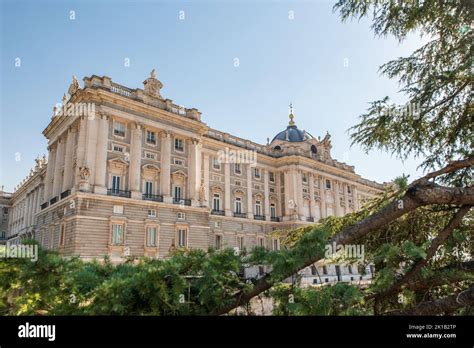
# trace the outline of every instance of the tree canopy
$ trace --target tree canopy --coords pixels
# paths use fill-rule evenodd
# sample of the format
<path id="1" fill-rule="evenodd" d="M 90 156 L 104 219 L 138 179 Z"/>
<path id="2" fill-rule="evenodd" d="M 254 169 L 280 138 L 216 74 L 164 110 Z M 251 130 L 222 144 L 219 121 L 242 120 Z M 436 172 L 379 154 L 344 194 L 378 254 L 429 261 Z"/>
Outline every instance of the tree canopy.
<path id="1" fill-rule="evenodd" d="M 189 314 L 226 314 L 249 303 L 252 298 L 264 294 L 275 299 L 274 313 L 289 315 L 342 315 L 361 314 L 370 315 L 429 314 L 472 314 L 474 301 L 474 228 L 472 208 L 474 204 L 473 169 L 474 163 L 473 144 L 472 79 L 471 75 L 472 53 L 471 2 L 467 0 L 447 1 L 377 1 L 339 0 L 333 8 L 344 20 L 372 16 L 372 29 L 377 36 L 392 35 L 402 41 L 411 33 L 425 35 L 430 40 L 408 57 L 398 58 L 383 65 L 380 71 L 390 78 L 397 79 L 408 101 L 403 105 L 392 105 L 388 96 L 374 101 L 356 125 L 350 129 L 353 144 L 367 150 L 382 149 L 402 159 L 412 156 L 418 157 L 426 175 L 409 183 L 406 177 L 400 177 L 382 194 L 367 203 L 358 211 L 342 217 L 329 217 L 313 225 L 286 232 L 284 236 L 288 248 L 278 252 L 257 248 L 247 255 L 235 254 L 233 250 L 215 251 L 179 251 L 167 260 L 131 260 L 116 266 L 108 262 L 84 262 L 76 258 L 64 258 L 55 253 L 42 250 L 37 264 L 24 260 L 0 260 L 0 311 L 4 314 L 139 314 L 162 315 Z M 365 244 L 365 264 L 375 264 L 376 273 L 372 283 L 364 288 L 346 284 L 308 288 L 282 283 L 288 277 L 324 258 L 324 246 L 331 243 L 343 244 Z M 241 270 L 251 265 L 268 265 L 273 270 L 261 277 L 245 279 Z M 402 109 L 408 112 L 388 112 Z M 289 294 L 295 299 L 287 301 Z"/>

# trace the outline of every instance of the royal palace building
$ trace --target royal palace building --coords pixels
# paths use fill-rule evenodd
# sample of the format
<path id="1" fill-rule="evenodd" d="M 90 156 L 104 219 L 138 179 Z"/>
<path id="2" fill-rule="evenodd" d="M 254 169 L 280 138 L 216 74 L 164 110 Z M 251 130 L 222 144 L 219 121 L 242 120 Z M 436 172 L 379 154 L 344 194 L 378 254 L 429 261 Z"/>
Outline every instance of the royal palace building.
<path id="1" fill-rule="evenodd" d="M 175 248 L 234 248 L 250 250 L 256 245 L 279 250 L 281 241 L 271 232 L 313 223 L 328 216 L 340 216 L 358 209 L 364 200 L 383 190 L 384 185 L 367 180 L 356 174 L 353 167 L 332 158 L 330 134 L 316 138 L 296 126 L 292 111 L 287 127 L 264 145 L 213 129 L 203 122 L 199 110 L 182 107 L 161 96 L 162 85 L 153 70 L 142 88 L 133 89 L 114 83 L 110 77 L 86 76 L 82 88 L 74 77 L 61 105 L 55 106 L 51 120 L 43 132 L 48 141 L 48 156 L 36 159 L 36 166 L 11 195 L 0 191 L 3 238 L 11 243 L 27 238 L 34 238 L 44 247 L 69 255 L 78 255 L 85 259 L 101 258 L 107 254 L 113 260 L 119 260 L 126 256 L 166 257 Z"/>

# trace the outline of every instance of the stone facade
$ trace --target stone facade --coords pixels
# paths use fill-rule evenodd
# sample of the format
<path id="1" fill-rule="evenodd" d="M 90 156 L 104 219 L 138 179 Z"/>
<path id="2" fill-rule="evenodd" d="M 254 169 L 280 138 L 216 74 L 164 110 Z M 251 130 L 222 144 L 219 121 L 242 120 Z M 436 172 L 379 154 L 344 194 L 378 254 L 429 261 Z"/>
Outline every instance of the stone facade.
<path id="1" fill-rule="evenodd" d="M 364 200 L 383 190 L 383 185 L 364 179 L 356 174 L 353 167 L 337 161 L 331 157 L 331 141 L 329 133 L 322 140 L 298 129 L 291 111 L 289 125 L 270 142 L 263 145 L 212 129 L 201 120 L 201 113 L 195 108 L 184 108 L 161 96 L 162 85 L 154 71 L 144 82 L 144 89 L 131 89 L 113 82 L 110 77 L 85 76 L 83 88 L 74 77 L 61 107 L 55 107 L 51 121 L 43 132 L 48 141 L 48 159 L 38 159 L 36 166 L 12 195 L 10 202 L 7 237 L 12 242 L 34 237 L 45 247 L 70 255 L 79 255 L 85 259 L 100 258 L 106 255 L 117 261 L 126 256 L 166 257 L 173 248 L 243 248 L 250 250 L 257 245 L 275 249 L 280 247 L 279 240 L 271 237 L 270 232 L 310 224 L 328 216 L 340 216 L 358 209 Z"/>

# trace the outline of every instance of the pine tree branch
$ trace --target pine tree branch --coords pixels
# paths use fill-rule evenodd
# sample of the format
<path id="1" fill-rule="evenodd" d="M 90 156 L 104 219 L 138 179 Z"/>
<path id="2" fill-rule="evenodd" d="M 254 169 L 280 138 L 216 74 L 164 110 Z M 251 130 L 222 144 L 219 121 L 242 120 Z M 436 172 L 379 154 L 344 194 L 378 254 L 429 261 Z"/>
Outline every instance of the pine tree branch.
<path id="1" fill-rule="evenodd" d="M 431 301 L 423 302 L 412 308 L 408 309 L 387 312 L 383 314 L 394 316 L 403 315 L 408 316 L 435 315 L 454 312 L 459 309 L 465 307 L 469 307 L 474 305 L 474 286 L 461 292 L 444 298 Z"/>
<path id="2" fill-rule="evenodd" d="M 368 300 L 375 297 L 380 298 L 385 297 L 397 292 L 406 283 L 410 282 L 416 275 L 428 262 L 435 254 L 441 244 L 442 245 L 453 231 L 461 222 L 464 216 L 468 213 L 471 208 L 470 206 L 462 206 L 445 227 L 438 234 L 433 240 L 427 252 L 426 257 L 416 262 L 408 272 L 400 279 L 393 284 L 389 289 L 370 295 L 365 298 Z"/>
<path id="3" fill-rule="evenodd" d="M 345 228 L 328 241 L 328 244 L 336 243 L 342 245 L 348 244 L 357 239 L 392 222 L 405 214 L 422 206 L 437 204 L 474 205 L 474 188 L 470 187 L 466 188 L 454 187 L 456 188 L 445 187 L 435 184 L 425 179 L 420 181 L 415 185 L 410 187 L 400 199 L 393 201 L 377 212 L 358 222 Z M 271 273 L 259 279 L 251 289 L 247 291 L 239 291 L 234 295 L 229 303 L 214 311 L 212 315 L 222 315 L 246 303 L 252 298 L 269 289 L 276 283 L 281 281 L 322 259 L 324 256 L 318 253 L 312 257 L 309 257 L 305 262 L 289 270 L 284 274 L 275 279 Z"/>
<path id="4" fill-rule="evenodd" d="M 435 275 L 429 277 L 424 279 L 413 279 L 407 282 L 406 287 L 410 290 L 417 292 L 423 291 L 428 289 L 447 284 L 453 284 L 462 281 L 466 281 L 466 275 L 470 274 L 474 275 L 474 261 L 467 261 L 469 262 L 458 263 L 454 264 L 435 270 Z"/>

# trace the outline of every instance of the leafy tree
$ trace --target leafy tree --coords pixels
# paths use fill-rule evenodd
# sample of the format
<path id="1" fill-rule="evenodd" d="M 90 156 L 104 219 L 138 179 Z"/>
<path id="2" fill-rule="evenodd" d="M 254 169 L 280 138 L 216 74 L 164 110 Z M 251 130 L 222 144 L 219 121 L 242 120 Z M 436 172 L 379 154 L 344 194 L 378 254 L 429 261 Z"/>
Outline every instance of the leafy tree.
<path id="1" fill-rule="evenodd" d="M 383 149 L 402 159 L 412 155 L 419 157 L 426 175 L 408 184 L 408 177 L 400 177 L 380 196 L 366 203 L 360 211 L 341 217 L 330 217 L 314 225 L 285 232 L 284 250 L 277 252 L 257 248 L 249 255 L 237 255 L 231 250 L 179 251 L 167 260 L 131 259 L 121 265 L 113 265 L 109 261 L 86 263 L 75 258 L 65 259 L 54 253 L 41 250 L 38 263 L 22 260 L 0 260 L 0 314 L 109 314 L 128 315 L 227 314 L 249 303 L 254 297 L 266 294 L 275 300 L 275 314 L 295 315 L 473 314 L 474 296 L 474 217 L 471 209 L 474 204 L 473 170 L 474 162 L 471 64 L 472 50 L 472 32 L 469 0 L 445 1 L 377 1 L 339 0 L 334 7 L 344 20 L 372 16 L 372 28 L 377 36 L 393 35 L 402 42 L 411 31 L 427 36 L 430 41 L 408 57 L 396 59 L 382 66 L 380 70 L 390 78 L 398 78 L 408 103 L 400 106 L 391 105 L 388 96 L 374 102 L 351 130 L 352 141 L 366 150 Z M 360 288 L 344 284 L 309 289 L 281 283 L 302 269 L 324 258 L 324 246 L 331 244 L 365 244 L 366 263 L 374 263 L 376 270 L 375 278 L 368 287 Z M 253 265 L 268 265 L 271 271 L 263 276 L 246 279 L 242 269 Z M 415 105 L 418 112 L 395 112 L 408 105 Z"/>

